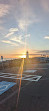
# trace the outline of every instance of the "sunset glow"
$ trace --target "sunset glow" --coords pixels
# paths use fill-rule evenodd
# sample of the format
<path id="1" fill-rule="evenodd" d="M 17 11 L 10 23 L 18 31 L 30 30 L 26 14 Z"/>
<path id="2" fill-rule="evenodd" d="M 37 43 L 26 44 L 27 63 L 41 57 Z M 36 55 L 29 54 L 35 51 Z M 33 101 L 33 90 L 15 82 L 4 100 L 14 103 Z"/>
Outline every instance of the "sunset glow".
<path id="1" fill-rule="evenodd" d="M 26 58 L 26 55 L 21 55 L 23 56 L 18 56 L 21 58 Z"/>

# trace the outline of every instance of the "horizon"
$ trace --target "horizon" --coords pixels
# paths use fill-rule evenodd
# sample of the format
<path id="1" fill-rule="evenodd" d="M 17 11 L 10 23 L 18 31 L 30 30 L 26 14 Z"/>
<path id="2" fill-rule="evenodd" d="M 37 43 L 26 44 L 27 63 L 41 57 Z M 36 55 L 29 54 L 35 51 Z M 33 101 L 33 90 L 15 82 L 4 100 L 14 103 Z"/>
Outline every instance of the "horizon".
<path id="1" fill-rule="evenodd" d="M 1 56 L 3 56 L 3 59 L 11 59 L 9 58 L 13 59 L 16 58 L 14 59 L 21 58 L 26 58 L 26 53 L 20 53 L 18 54 L 11 54 L 5 55 L 0 55 L 0 60 L 1 58 Z M 48 55 L 46 51 L 42 51 L 39 53 L 29 53 L 28 51 L 29 57 L 29 58 L 40 57 L 49 57 L 49 53 Z"/>

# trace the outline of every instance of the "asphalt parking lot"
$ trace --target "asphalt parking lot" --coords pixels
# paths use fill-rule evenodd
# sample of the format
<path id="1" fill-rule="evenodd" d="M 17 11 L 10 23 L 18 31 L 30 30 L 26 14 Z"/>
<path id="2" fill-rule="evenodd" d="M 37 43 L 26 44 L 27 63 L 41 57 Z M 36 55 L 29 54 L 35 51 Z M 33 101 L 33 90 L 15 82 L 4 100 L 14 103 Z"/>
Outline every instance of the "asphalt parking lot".
<path id="1" fill-rule="evenodd" d="M 49 64 L 45 63 L 46 64 L 31 64 L 30 68 L 24 71 L 23 72 L 22 76 L 21 74 L 14 73 L 3 71 L 5 72 L 0 72 L 0 111 L 49 111 Z"/>

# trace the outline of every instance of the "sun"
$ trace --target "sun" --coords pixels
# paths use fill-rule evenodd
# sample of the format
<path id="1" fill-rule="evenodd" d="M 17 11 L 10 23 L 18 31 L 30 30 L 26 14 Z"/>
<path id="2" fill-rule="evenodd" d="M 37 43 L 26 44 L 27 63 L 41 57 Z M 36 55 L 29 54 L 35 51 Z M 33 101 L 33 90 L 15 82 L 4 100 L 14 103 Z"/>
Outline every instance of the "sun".
<path id="1" fill-rule="evenodd" d="M 19 56 L 22 58 L 26 58 L 26 55 L 21 55 L 23 56 Z"/>

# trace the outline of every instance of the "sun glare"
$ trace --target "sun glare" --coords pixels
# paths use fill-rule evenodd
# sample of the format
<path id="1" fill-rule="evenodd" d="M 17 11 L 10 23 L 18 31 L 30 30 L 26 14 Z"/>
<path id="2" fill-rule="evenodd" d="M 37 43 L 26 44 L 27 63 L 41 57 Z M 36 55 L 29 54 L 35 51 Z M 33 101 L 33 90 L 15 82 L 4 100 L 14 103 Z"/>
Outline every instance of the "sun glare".
<path id="1" fill-rule="evenodd" d="M 22 55 L 22 56 L 19 57 L 21 58 L 26 58 L 26 55 Z"/>

